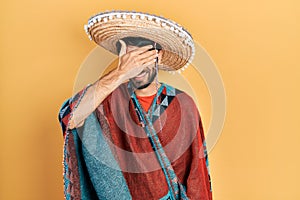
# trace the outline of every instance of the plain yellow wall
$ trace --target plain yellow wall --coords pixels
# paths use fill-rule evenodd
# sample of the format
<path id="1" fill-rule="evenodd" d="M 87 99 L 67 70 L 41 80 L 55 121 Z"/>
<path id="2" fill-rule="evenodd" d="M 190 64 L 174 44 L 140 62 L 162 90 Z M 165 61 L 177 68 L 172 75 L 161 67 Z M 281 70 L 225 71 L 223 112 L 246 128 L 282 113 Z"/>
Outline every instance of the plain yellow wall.
<path id="1" fill-rule="evenodd" d="M 224 82 L 227 95 L 227 116 L 221 138 L 210 154 L 214 199 L 219 200 L 265 200 L 300 199 L 299 181 L 300 177 L 299 147 L 300 143 L 299 112 L 300 58 L 300 3 L 296 0 L 258 0 L 246 1 L 236 0 L 218 1 L 188 0 L 183 1 L 175 0 L 92 0 L 86 1 L 68 0 L 60 1 L 56 0 L 46 1 L 30 0 L 26 1 L 2 0 L 0 8 L 0 48 L 1 126 L 0 151 L 1 160 L 0 167 L 0 200 L 12 200 L 63 199 L 62 172 L 62 150 L 63 140 L 57 117 L 58 110 L 63 101 L 71 95 L 76 75 L 82 62 L 96 45 L 88 40 L 82 27 L 90 16 L 101 11 L 122 9 L 142 11 L 164 16 L 173 19 L 187 28 L 193 36 L 208 52 L 218 66 Z M 206 98 L 198 103 L 204 109 L 202 114 L 207 128 L 210 102 Z"/>

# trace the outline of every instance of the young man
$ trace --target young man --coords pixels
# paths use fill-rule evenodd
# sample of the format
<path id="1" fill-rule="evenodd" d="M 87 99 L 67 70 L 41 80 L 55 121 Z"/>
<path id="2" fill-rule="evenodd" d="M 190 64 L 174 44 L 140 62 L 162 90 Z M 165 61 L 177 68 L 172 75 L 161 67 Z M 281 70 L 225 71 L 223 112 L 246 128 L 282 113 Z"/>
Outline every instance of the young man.
<path id="1" fill-rule="evenodd" d="M 112 33 L 103 27 L 114 24 L 114 30 L 126 22 L 128 26 L 140 23 L 145 19 L 141 16 L 137 19 L 132 17 L 129 21 L 117 14 L 130 14 L 129 12 L 120 12 L 102 13 L 98 15 L 98 23 L 92 25 L 89 29 L 95 41 L 108 50 L 117 51 L 119 55 L 119 63 L 117 68 L 84 89 L 72 98 L 65 102 L 61 109 L 59 118 L 63 129 L 65 142 L 64 151 L 64 172 L 65 194 L 66 199 L 206 199 L 212 199 L 209 172 L 208 172 L 203 129 L 200 117 L 194 102 L 187 94 L 157 80 L 158 66 L 167 69 L 182 67 L 182 61 L 178 63 L 179 56 L 173 63 L 174 56 L 166 57 L 166 55 L 179 54 L 173 51 L 161 40 L 151 34 L 152 25 L 145 31 L 151 33 L 140 32 L 143 37 L 137 36 L 139 33 L 129 31 L 125 34 L 121 31 L 114 33 L 111 37 L 117 36 L 111 47 L 97 32 L 102 27 L 102 32 Z M 107 16 L 111 24 L 107 24 L 107 20 L 99 23 L 99 15 L 101 19 Z M 179 48 L 187 48 L 180 44 Z M 191 58 L 190 54 L 187 59 Z"/>

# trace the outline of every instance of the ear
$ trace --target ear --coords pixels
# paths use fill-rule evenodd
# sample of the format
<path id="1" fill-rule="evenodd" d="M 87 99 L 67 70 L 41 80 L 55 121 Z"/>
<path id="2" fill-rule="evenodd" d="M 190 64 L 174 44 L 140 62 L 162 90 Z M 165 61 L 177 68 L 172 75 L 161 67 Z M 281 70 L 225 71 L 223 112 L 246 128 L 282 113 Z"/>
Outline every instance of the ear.
<path id="1" fill-rule="evenodd" d="M 119 57 L 124 56 L 122 55 L 126 54 L 126 48 L 127 50 L 126 44 L 123 40 L 119 40 L 119 41 L 121 45 L 120 54 L 119 52 Z"/>

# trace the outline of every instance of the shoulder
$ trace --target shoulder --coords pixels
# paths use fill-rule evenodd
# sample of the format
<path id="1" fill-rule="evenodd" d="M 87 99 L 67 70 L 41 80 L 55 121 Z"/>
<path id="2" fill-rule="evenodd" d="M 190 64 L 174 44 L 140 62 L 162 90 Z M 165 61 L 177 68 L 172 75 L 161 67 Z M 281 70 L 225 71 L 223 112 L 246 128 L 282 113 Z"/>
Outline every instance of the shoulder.
<path id="1" fill-rule="evenodd" d="M 175 97 L 182 102 L 184 102 L 184 104 L 190 104 L 195 105 L 195 103 L 192 97 L 184 91 L 181 90 L 165 83 L 164 84 L 166 88 L 166 95 L 170 96 L 174 96 Z"/>

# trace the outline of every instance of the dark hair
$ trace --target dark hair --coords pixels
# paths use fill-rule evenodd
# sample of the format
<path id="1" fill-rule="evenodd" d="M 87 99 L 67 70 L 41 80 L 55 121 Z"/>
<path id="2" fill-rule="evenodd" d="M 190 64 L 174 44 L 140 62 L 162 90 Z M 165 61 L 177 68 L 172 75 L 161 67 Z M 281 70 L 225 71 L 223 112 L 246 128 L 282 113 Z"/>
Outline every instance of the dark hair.
<path id="1" fill-rule="evenodd" d="M 153 47 L 155 42 L 151 40 L 141 37 L 125 37 L 125 38 L 120 39 L 124 41 L 126 45 L 134 46 L 138 47 L 142 47 L 148 45 L 153 45 Z M 117 50 L 119 55 L 121 48 L 121 43 L 118 41 L 116 44 Z M 156 48 L 157 50 L 161 50 L 162 48 L 160 44 L 158 43 L 156 43 Z"/>

